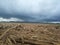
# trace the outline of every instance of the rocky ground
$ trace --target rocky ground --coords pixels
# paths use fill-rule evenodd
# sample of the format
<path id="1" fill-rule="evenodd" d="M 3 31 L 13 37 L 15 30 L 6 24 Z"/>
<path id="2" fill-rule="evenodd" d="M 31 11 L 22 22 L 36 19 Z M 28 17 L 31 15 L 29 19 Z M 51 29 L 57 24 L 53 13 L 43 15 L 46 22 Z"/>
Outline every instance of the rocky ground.
<path id="1" fill-rule="evenodd" d="M 30 23 L 0 23 L 0 45 L 60 45 L 60 24 L 36 24 L 32 23 L 34 24 Z"/>

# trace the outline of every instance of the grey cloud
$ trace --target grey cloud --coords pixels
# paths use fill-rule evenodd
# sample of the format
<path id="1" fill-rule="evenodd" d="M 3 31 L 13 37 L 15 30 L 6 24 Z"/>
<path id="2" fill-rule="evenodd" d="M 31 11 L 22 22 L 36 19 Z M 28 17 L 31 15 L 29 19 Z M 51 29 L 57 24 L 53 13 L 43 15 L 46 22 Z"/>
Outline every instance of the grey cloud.
<path id="1" fill-rule="evenodd" d="M 59 18 L 60 20 L 60 14 L 59 16 L 60 12 L 60 0 L 0 0 L 0 17 L 7 18 L 16 17 L 14 18 L 19 18 L 26 21 L 38 21 L 36 22 L 41 21 L 60 21 Z"/>

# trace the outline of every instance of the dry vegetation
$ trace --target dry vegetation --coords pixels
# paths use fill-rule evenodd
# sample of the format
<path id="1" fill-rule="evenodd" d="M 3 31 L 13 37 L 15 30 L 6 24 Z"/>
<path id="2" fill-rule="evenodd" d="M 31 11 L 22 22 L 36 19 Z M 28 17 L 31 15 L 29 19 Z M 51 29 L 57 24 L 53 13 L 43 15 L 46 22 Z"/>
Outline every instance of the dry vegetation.
<path id="1" fill-rule="evenodd" d="M 60 45 L 60 25 L 56 24 L 36 24 L 22 23 L 0 23 L 0 45 Z"/>

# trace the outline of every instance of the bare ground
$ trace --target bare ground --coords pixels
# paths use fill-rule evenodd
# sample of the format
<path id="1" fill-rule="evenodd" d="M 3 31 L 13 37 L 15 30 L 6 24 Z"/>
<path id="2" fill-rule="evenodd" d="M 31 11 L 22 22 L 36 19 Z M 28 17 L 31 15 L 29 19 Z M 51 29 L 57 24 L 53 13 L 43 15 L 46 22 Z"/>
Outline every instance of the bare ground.
<path id="1" fill-rule="evenodd" d="M 32 24 L 28 23 L 0 23 L 0 45 L 60 45 L 60 24 L 34 24 L 30 23 Z"/>

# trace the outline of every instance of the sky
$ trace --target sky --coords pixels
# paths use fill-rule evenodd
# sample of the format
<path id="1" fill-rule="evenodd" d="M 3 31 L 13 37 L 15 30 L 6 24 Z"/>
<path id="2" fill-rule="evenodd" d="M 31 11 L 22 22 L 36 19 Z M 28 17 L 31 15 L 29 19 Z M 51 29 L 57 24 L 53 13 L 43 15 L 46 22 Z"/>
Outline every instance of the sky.
<path id="1" fill-rule="evenodd" d="M 60 0 L 0 0 L 0 21 L 19 21 L 32 22 L 60 22 Z"/>

